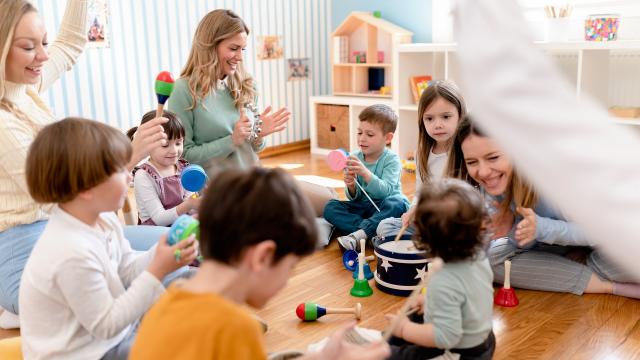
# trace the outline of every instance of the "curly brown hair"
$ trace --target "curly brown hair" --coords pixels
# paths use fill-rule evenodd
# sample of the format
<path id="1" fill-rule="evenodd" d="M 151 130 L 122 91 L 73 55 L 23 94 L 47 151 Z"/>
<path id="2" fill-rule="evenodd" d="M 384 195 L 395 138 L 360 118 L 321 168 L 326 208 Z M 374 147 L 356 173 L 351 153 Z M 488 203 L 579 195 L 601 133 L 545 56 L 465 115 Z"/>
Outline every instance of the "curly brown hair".
<path id="1" fill-rule="evenodd" d="M 456 179 L 443 179 L 421 189 L 414 219 L 414 224 L 417 230 L 414 241 L 417 247 L 425 250 L 429 256 L 440 257 L 446 262 L 461 260 L 472 258 L 485 243 L 485 232 L 484 225 L 488 219 L 483 200 L 480 194 L 470 185 L 463 181 Z"/>

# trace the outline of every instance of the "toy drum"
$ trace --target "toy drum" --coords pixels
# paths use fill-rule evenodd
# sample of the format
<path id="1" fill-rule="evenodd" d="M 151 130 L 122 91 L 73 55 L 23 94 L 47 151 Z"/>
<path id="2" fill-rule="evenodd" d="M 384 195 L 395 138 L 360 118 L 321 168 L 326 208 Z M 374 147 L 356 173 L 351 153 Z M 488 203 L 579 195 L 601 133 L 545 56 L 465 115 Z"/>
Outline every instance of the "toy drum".
<path id="1" fill-rule="evenodd" d="M 426 277 L 427 267 L 428 260 L 424 251 L 416 249 L 410 235 L 405 235 L 399 241 L 394 241 L 395 236 L 389 236 L 385 238 L 377 237 L 373 238 L 374 252 L 377 259 L 376 271 L 374 273 L 374 277 L 377 287 L 384 292 L 394 295 L 401 296 L 409 296 L 412 291 L 418 286 L 423 277 Z"/>

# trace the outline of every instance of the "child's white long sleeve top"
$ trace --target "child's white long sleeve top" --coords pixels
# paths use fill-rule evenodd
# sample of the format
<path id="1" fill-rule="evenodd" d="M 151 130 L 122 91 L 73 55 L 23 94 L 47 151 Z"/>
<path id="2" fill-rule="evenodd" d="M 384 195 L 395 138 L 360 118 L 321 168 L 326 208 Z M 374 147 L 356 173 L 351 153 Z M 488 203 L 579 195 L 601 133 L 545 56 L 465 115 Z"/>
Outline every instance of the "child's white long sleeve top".
<path id="1" fill-rule="evenodd" d="M 118 218 L 111 212 L 101 214 L 98 223 L 100 230 L 80 221 L 55 205 L 45 230 L 34 248 L 23 273 L 20 291 L 21 332 L 25 359 L 98 359 L 122 340 L 131 324 L 144 314 L 163 292 L 164 288 L 159 280 L 145 270 L 155 254 L 155 246 L 146 252 L 134 252 L 124 235 Z"/>

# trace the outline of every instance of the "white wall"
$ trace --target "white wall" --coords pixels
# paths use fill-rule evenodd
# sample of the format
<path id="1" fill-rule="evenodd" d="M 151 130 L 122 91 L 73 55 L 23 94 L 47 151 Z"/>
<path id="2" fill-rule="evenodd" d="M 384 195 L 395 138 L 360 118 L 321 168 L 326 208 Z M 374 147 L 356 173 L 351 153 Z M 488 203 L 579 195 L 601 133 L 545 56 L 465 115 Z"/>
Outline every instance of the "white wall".
<path id="1" fill-rule="evenodd" d="M 232 9 L 243 18 L 251 30 L 244 64 L 257 80 L 262 105 L 288 106 L 293 115 L 287 131 L 268 137 L 269 146 L 284 144 L 309 138 L 308 96 L 329 93 L 328 37 L 331 20 L 331 0 L 108 0 L 110 13 L 108 28 L 111 45 L 108 49 L 87 49 L 75 67 L 44 96 L 59 117 L 74 115 L 100 120 L 122 129 L 127 129 L 137 124 L 143 113 L 154 108 L 156 103 L 153 85 L 158 71 L 167 70 L 177 77 L 188 56 L 193 33 L 199 21 L 207 12 L 219 8 Z M 279 35 L 283 37 L 285 56 L 282 60 L 257 61 L 255 47 L 258 35 Z M 33 0 L 45 20 L 51 39 L 55 36 L 66 4 L 66 0 Z M 287 58 L 310 58 L 310 80 L 287 81 Z"/>

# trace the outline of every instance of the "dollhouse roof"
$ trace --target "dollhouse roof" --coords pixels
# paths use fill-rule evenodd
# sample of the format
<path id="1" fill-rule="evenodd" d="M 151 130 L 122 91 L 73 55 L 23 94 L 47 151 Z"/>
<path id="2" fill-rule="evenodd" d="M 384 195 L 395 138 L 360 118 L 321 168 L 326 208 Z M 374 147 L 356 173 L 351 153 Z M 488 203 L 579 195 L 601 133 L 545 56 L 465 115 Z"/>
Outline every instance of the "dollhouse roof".
<path id="1" fill-rule="evenodd" d="M 364 23 L 369 24 L 385 32 L 395 35 L 413 35 L 413 33 L 386 20 L 378 18 L 367 12 L 352 12 L 336 29 L 333 33 L 334 36 L 348 35 L 352 33 L 360 26 Z"/>

